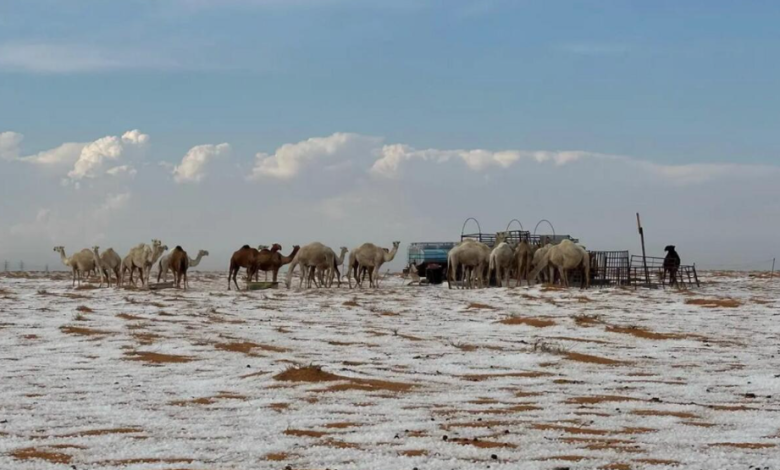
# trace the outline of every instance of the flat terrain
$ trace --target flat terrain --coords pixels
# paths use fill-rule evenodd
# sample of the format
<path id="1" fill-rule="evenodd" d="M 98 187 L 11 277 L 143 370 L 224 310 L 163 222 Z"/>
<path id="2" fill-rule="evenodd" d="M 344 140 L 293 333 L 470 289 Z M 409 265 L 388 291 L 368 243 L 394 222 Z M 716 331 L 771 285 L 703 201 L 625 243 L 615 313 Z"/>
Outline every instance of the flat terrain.
<path id="1" fill-rule="evenodd" d="M 70 289 L 69 274 L 0 278 L 0 468 L 5 469 L 382 469 L 630 469 L 671 467 L 721 469 L 777 468 L 780 461 L 780 281 L 742 274 L 708 273 L 703 288 L 690 292 L 619 289 L 560 290 L 541 287 L 466 291 L 403 286 L 401 279 L 387 279 L 380 290 L 286 290 L 228 293 L 224 274 L 193 274 L 190 290 Z"/>

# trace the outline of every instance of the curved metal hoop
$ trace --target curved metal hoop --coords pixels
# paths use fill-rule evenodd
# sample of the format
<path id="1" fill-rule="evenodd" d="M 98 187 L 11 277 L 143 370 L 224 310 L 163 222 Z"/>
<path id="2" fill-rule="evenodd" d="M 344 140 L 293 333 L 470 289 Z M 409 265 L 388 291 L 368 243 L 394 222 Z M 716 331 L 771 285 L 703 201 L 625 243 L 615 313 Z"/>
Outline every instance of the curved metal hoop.
<path id="1" fill-rule="evenodd" d="M 537 224 L 534 230 L 533 234 L 534 236 L 537 234 L 537 230 L 539 226 L 540 225 L 544 222 L 545 222 L 549 225 L 552 230 L 554 238 L 556 235 L 555 230 L 552 224 L 549 220 L 545 219 L 541 219 Z"/>
<path id="2" fill-rule="evenodd" d="M 468 222 L 473 220 L 476 224 L 478 228 L 478 233 L 482 233 L 480 224 L 476 218 L 471 217 L 467 219 L 466 220 L 462 227 L 461 235 L 461 239 L 462 239 L 465 233 L 465 228 Z"/>
<path id="3" fill-rule="evenodd" d="M 524 231 L 524 228 L 521 222 L 517 219 L 512 219 L 508 224 L 505 230 L 507 232 L 509 232 L 509 228 L 513 222 L 516 222 L 520 227 L 521 231 Z"/>

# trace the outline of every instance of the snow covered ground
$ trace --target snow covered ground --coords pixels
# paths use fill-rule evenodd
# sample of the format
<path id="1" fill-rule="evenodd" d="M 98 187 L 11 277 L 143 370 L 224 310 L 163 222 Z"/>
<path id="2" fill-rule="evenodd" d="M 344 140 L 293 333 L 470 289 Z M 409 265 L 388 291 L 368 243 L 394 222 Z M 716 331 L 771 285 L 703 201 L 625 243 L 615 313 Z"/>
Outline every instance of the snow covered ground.
<path id="1" fill-rule="evenodd" d="M 677 467 L 719 469 L 780 468 L 780 282 L 741 274 L 709 273 L 704 288 L 690 292 L 607 289 L 561 291 L 544 287 L 463 291 L 403 286 L 401 279 L 388 279 L 380 290 L 285 290 L 228 293 L 224 274 L 193 274 L 189 291 L 163 290 L 70 289 L 69 273 L 0 279 L 0 469 L 389 469 L 628 469 Z"/>

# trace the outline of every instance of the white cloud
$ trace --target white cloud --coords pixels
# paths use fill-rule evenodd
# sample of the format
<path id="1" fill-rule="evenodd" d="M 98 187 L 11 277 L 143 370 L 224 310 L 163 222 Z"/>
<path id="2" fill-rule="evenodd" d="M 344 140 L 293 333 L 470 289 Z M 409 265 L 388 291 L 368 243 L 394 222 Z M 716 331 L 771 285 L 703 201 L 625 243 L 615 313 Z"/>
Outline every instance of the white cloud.
<path id="1" fill-rule="evenodd" d="M 403 165 L 412 160 L 417 160 L 442 164 L 459 158 L 473 171 L 484 172 L 492 167 L 507 168 L 522 161 L 530 161 L 542 164 L 551 163 L 557 167 L 578 163 L 606 161 L 618 164 L 634 166 L 649 174 L 679 185 L 698 184 L 719 178 L 734 177 L 758 177 L 763 175 L 780 173 L 780 166 L 707 163 L 672 165 L 658 164 L 650 161 L 624 156 L 577 150 L 573 151 L 543 151 L 507 150 L 495 152 L 481 149 L 469 150 L 450 150 L 432 149 L 418 150 L 403 144 L 384 145 L 374 152 L 377 158 L 370 170 L 371 175 L 386 178 L 397 178 L 402 172 Z"/>
<path id="2" fill-rule="evenodd" d="M 79 73 L 141 68 L 172 68 L 177 67 L 176 62 L 155 55 L 155 51 L 123 49 L 112 50 L 91 45 L 36 43 L 6 43 L 0 45 L 0 69 L 47 74 L 58 74 Z"/>
<path id="3" fill-rule="evenodd" d="M 403 162 L 415 159 L 440 163 L 448 162 L 454 159 L 461 159 L 472 171 L 484 171 L 492 167 L 507 168 L 523 159 L 530 160 L 540 163 L 552 162 L 558 167 L 585 158 L 613 158 L 609 156 L 589 152 L 577 151 L 533 151 L 515 150 L 491 151 L 482 149 L 466 150 L 448 150 L 432 149 L 418 150 L 403 144 L 385 145 L 377 152 L 378 158 L 370 170 L 372 174 L 383 177 L 392 178 L 399 176 Z"/>
<path id="4" fill-rule="evenodd" d="M 84 213 L 80 212 L 71 214 L 67 214 L 52 208 L 39 208 L 33 220 L 20 222 L 12 225 L 8 228 L 9 242 L 14 239 L 17 243 L 28 244 L 38 244 L 46 242 L 59 244 L 66 240 L 92 245 L 105 238 L 105 231 L 115 226 L 117 213 L 126 207 L 131 198 L 130 192 L 115 194 L 108 194 L 101 204 Z"/>
<path id="5" fill-rule="evenodd" d="M 780 174 L 780 167 L 764 165 L 748 165 L 725 163 L 704 163 L 676 165 L 662 165 L 647 161 L 626 159 L 633 164 L 644 170 L 680 185 L 698 184 L 721 178 L 752 178 Z"/>
<path id="6" fill-rule="evenodd" d="M 33 164 L 50 167 L 61 166 L 71 166 L 78 160 L 82 151 L 87 144 L 81 143 L 65 143 L 55 148 L 39 152 L 39 153 L 21 158 L 20 160 Z"/>
<path id="7" fill-rule="evenodd" d="M 136 176 L 137 170 L 133 166 L 129 165 L 123 165 L 114 167 L 106 171 L 106 173 L 112 176 L 119 176 L 126 175 L 132 178 Z"/>
<path id="8" fill-rule="evenodd" d="M 206 175 L 206 168 L 210 160 L 227 155 L 230 150 L 230 145 L 226 143 L 216 145 L 199 145 L 191 148 L 183 158 L 180 165 L 176 166 L 173 170 L 174 180 L 178 183 L 198 183 L 204 179 Z"/>
<path id="9" fill-rule="evenodd" d="M 127 192 L 126 193 L 114 194 L 109 194 L 106 199 L 93 213 L 93 219 L 104 223 L 112 214 L 126 206 L 131 197 L 131 193 Z"/>
<path id="10" fill-rule="evenodd" d="M 265 177 L 288 180 L 298 175 L 303 169 L 319 160 L 341 156 L 345 158 L 358 158 L 362 155 L 370 155 L 371 148 L 379 143 L 379 139 L 352 133 L 335 133 L 327 137 L 316 137 L 292 144 L 286 144 L 278 148 L 273 156 L 263 153 L 258 153 L 250 179 L 258 179 Z"/>
<path id="11" fill-rule="evenodd" d="M 137 130 L 133 130 L 125 133 L 121 138 L 114 136 L 106 136 L 84 146 L 72 170 L 68 173 L 68 177 L 72 180 L 79 180 L 85 178 L 94 178 L 100 175 L 105 162 L 119 160 L 123 155 L 128 147 L 141 147 L 149 141 L 149 136 L 141 133 Z"/>
<path id="12" fill-rule="evenodd" d="M 141 133 L 138 129 L 135 129 L 130 131 L 125 132 L 122 136 L 122 141 L 127 144 L 142 145 L 149 143 L 149 135 Z"/>
<path id="13" fill-rule="evenodd" d="M 118 161 L 127 153 L 128 149 L 142 149 L 149 141 L 149 136 L 140 132 L 136 129 L 125 133 L 121 137 L 113 136 L 107 136 L 89 143 L 80 143 L 72 142 L 64 143 L 54 148 L 42 151 L 36 154 L 20 157 L 20 145 L 24 135 L 13 132 L 0 133 L 0 158 L 8 160 L 15 160 L 57 170 L 70 167 L 64 183 L 68 184 L 86 178 L 94 178 L 102 175 L 105 164 L 111 161 Z M 124 175 L 135 176 L 136 171 L 130 164 L 112 166 L 105 173 L 114 176 Z"/>
<path id="14" fill-rule="evenodd" d="M 19 158 L 20 152 L 20 145 L 23 139 L 23 135 L 12 131 L 5 132 L 0 132 L 0 160 L 15 160 Z"/>

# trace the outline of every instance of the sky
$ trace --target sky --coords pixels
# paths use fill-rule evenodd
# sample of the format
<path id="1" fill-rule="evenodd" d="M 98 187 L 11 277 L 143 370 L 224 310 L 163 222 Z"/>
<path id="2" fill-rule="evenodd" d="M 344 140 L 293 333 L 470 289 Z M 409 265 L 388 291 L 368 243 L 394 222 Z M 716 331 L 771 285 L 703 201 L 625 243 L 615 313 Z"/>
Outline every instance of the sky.
<path id="1" fill-rule="evenodd" d="M 640 251 L 635 213 L 642 213 L 649 254 L 662 256 L 664 245 L 675 244 L 684 261 L 711 268 L 768 269 L 780 249 L 780 28 L 780 3 L 768 1 L 672 0 L 645 1 L 401 0 L 4 0 L 0 6 L 0 258 L 15 266 L 63 268 L 51 247 L 64 244 L 67 253 L 96 245 L 124 254 L 133 246 L 156 238 L 194 253 L 209 250 L 203 269 L 226 269 L 231 253 L 243 245 L 281 243 L 284 252 L 313 241 L 350 248 L 369 241 L 384 246 L 401 240 L 398 268 L 410 241 L 457 241 L 466 218 L 477 217 L 484 232 L 503 230 L 513 218 L 532 231 L 540 219 L 551 220 L 556 232 L 576 235 L 588 249 Z"/>

